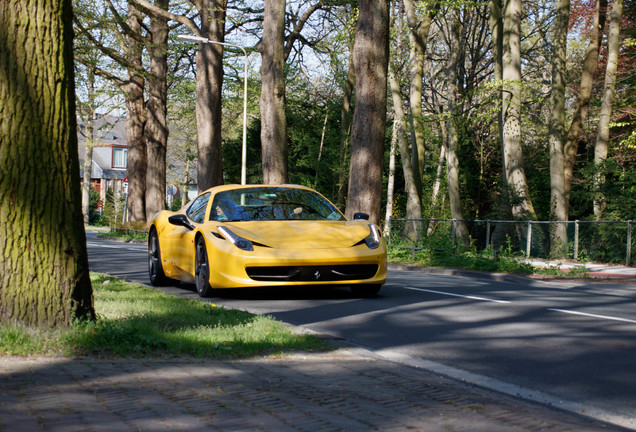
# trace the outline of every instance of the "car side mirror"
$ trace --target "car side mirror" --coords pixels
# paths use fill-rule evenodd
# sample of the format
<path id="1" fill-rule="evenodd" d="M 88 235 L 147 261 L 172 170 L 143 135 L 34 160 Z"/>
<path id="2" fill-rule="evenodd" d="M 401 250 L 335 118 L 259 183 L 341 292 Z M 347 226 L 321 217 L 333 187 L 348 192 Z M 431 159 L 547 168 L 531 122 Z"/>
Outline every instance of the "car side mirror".
<path id="1" fill-rule="evenodd" d="M 356 220 L 369 220 L 369 214 L 362 212 L 356 212 L 355 214 L 354 212 L 353 219 Z"/>
<path id="2" fill-rule="evenodd" d="M 169 217 L 168 220 L 169 223 L 176 226 L 182 226 L 187 228 L 191 230 L 195 227 L 192 225 L 184 214 L 177 214 Z"/>

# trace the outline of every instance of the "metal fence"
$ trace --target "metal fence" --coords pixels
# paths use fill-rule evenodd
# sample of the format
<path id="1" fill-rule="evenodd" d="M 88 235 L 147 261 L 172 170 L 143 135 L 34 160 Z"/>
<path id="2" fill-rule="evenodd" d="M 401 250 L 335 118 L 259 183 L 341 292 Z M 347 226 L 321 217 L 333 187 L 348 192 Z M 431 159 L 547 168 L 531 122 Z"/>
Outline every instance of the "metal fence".
<path id="1" fill-rule="evenodd" d="M 478 250 L 491 250 L 494 252 L 503 248 L 513 253 L 530 258 L 545 258 L 572 259 L 576 261 L 624 264 L 629 266 L 635 264 L 632 251 L 636 250 L 636 235 L 632 235 L 634 221 L 521 221 L 496 220 L 463 220 L 468 229 L 472 246 Z M 392 219 L 387 224 L 384 235 L 389 245 L 411 249 L 423 249 L 438 250 L 455 244 L 458 219 Z M 567 232 L 567 243 L 555 249 L 551 243 L 551 233 L 560 224 L 566 224 Z M 558 249 L 558 257 L 552 254 Z"/>

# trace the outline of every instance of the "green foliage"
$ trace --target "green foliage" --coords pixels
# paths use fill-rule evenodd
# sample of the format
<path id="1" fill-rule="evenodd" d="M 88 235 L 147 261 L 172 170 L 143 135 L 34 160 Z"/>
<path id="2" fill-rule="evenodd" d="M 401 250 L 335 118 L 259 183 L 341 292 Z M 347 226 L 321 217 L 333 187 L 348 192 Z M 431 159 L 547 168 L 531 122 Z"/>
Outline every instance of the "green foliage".
<path id="1" fill-rule="evenodd" d="M 172 204 L 169 209 L 169 210 L 174 211 L 178 211 L 182 206 L 182 197 L 180 196 L 178 197 L 177 197 L 172 200 Z"/>
<path id="2" fill-rule="evenodd" d="M 89 194 L 89 224 L 93 226 L 108 226 L 108 221 L 98 210 L 100 199 L 100 194 L 95 189 L 91 187 Z"/>
<path id="3" fill-rule="evenodd" d="M 531 274 L 536 270 L 533 266 L 520 260 L 513 251 L 510 242 L 496 254 L 491 246 L 481 251 L 472 243 L 466 246 L 453 244 L 449 236 L 440 237 L 428 242 L 426 247 L 420 247 L 409 242 L 394 243 L 388 247 L 387 254 L 389 261 L 407 263 L 427 267 L 448 267 L 479 271 L 518 274 Z"/>
<path id="4" fill-rule="evenodd" d="M 109 188 L 106 193 L 103 209 L 103 216 L 107 222 L 107 225 L 112 227 L 121 226 L 125 209 L 125 202 L 126 198 L 124 194 L 120 194 L 117 198 L 112 188 Z"/>
<path id="5" fill-rule="evenodd" d="M 329 348 L 313 335 L 296 335 L 271 317 L 253 315 L 239 310 L 229 310 L 211 303 L 165 295 L 153 289 L 126 282 L 102 275 L 92 274 L 92 281 L 98 318 L 95 322 L 87 321 L 77 322 L 68 329 L 33 329 L 6 323 L 0 324 L 0 355 L 56 355 L 73 356 L 94 355 L 112 357 L 180 357 L 187 356 L 219 359 L 252 357 L 298 351 L 324 350 Z"/>
<path id="6" fill-rule="evenodd" d="M 536 274 L 548 276 L 555 276 L 567 278 L 587 278 L 590 276 L 590 272 L 586 270 L 585 266 L 575 266 L 569 269 L 563 270 L 560 265 L 557 266 L 553 266 L 538 268 L 535 271 Z"/>
<path id="7" fill-rule="evenodd" d="M 111 228 L 111 231 L 106 233 L 99 233 L 97 236 L 101 238 L 105 238 L 122 240 L 126 242 L 146 242 L 148 239 L 148 235 L 147 231 L 143 230 L 134 229 L 128 228 Z"/>

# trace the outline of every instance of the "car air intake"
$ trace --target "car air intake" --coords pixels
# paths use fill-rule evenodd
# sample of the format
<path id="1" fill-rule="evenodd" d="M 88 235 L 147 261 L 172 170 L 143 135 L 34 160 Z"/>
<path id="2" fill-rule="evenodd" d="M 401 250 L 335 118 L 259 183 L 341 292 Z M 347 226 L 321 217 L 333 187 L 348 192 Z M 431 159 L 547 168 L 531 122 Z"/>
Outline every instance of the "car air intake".
<path id="1" fill-rule="evenodd" d="M 377 272 L 378 268 L 378 264 L 369 264 L 365 265 L 344 265 L 322 266 L 282 266 L 260 267 L 248 267 L 246 270 L 249 277 L 254 280 L 259 281 L 286 281 L 309 282 L 323 282 L 352 280 L 371 279 Z"/>

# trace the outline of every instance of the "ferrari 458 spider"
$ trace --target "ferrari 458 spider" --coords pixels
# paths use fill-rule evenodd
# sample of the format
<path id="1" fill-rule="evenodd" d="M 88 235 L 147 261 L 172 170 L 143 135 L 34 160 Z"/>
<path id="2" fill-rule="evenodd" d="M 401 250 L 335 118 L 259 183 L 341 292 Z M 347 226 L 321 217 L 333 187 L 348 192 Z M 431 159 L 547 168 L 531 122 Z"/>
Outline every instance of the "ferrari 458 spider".
<path id="1" fill-rule="evenodd" d="M 148 248 L 150 281 L 154 285 L 168 284 L 175 280 L 194 282 L 200 296 L 209 296 L 213 289 L 248 287 L 279 286 L 340 285 L 349 286 L 356 295 L 371 296 L 377 293 L 386 279 L 387 270 L 385 244 L 377 226 L 368 222 L 368 215 L 357 213 L 352 220 L 347 220 L 337 208 L 319 193 L 307 187 L 288 185 L 269 186 L 265 185 L 224 185 L 207 190 L 178 212 L 161 211 L 150 222 Z"/>

